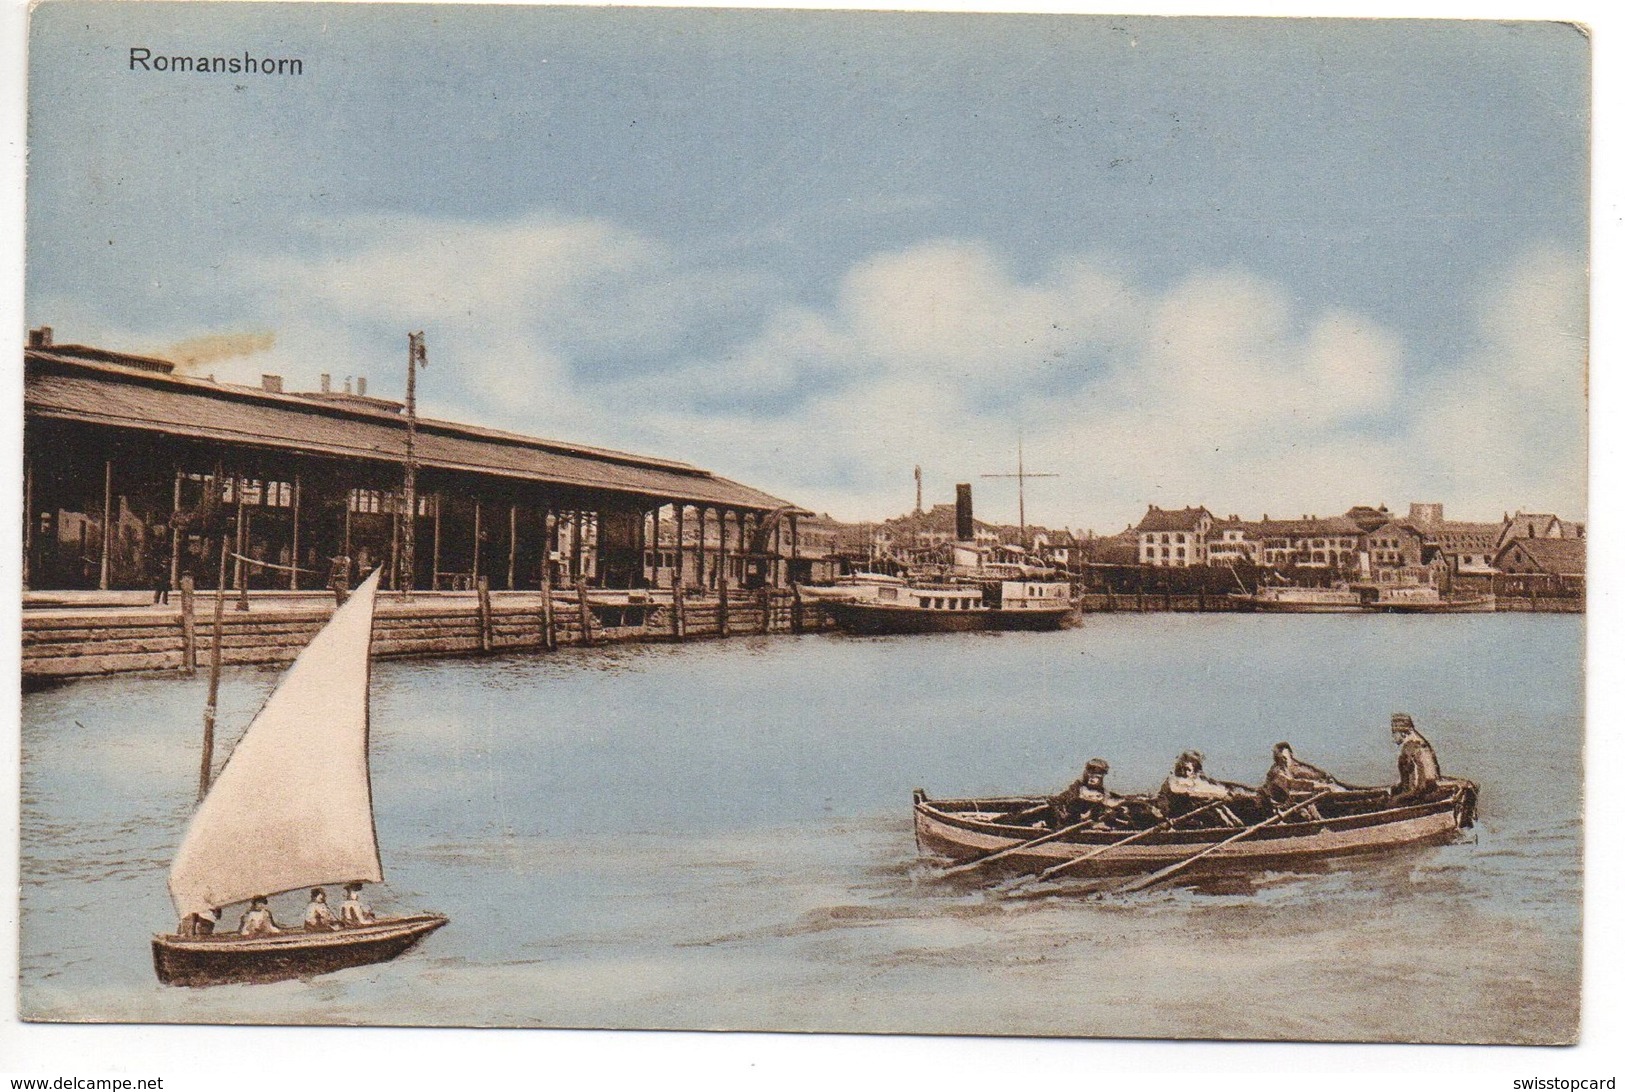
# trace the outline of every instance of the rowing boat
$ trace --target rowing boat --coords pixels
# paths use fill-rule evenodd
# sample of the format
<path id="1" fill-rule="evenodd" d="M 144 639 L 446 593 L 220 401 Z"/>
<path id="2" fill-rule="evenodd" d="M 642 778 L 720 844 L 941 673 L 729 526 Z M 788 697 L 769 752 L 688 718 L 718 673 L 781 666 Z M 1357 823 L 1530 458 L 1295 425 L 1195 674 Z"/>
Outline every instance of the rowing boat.
<path id="1" fill-rule="evenodd" d="M 923 790 L 915 789 L 913 811 L 917 846 L 922 854 L 952 861 L 963 861 L 1013 850 L 999 861 L 1000 870 L 1030 873 L 1076 859 L 1079 867 L 1066 871 L 1073 876 L 1134 875 L 1173 865 L 1238 833 L 1234 827 L 1158 830 L 1108 853 L 1097 852 L 1133 833 L 1128 829 L 1085 829 L 1023 847 L 1043 831 L 1043 826 L 1010 822 L 1007 817 L 1044 806 L 1044 796 L 931 800 Z M 1296 867 L 1327 860 L 1452 841 L 1476 820 L 1477 785 L 1452 778 L 1419 799 L 1399 801 L 1384 788 L 1341 791 L 1318 801 L 1315 816 L 1294 815 L 1253 835 L 1216 849 L 1191 870 L 1203 874 Z"/>

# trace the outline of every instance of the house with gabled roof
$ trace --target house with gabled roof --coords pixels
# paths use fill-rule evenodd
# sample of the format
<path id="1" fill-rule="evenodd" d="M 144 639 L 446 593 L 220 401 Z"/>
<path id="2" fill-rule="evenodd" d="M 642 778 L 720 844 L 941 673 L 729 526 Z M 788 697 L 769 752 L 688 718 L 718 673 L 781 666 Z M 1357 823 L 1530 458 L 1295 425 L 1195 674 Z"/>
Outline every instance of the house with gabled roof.
<path id="1" fill-rule="evenodd" d="M 1558 577 L 1584 577 L 1586 564 L 1586 541 L 1582 539 L 1534 538 L 1511 538 L 1496 556 L 1495 567 L 1505 573 L 1513 575 L 1542 575 Z"/>
<path id="2" fill-rule="evenodd" d="M 1138 539 L 1140 563 L 1149 566 L 1182 568 L 1207 564 L 1207 536 L 1213 524 L 1213 515 L 1204 507 L 1165 510 L 1152 505 L 1135 528 Z"/>

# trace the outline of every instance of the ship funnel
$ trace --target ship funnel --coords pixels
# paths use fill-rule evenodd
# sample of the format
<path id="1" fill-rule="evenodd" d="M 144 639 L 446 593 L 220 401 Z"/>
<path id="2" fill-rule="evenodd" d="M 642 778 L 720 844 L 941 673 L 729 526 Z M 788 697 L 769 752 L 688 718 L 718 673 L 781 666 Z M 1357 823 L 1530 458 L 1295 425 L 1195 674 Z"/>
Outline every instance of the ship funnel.
<path id="1" fill-rule="evenodd" d="M 975 536 L 972 509 L 971 486 L 967 483 L 956 484 L 956 539 L 961 542 L 974 542 Z"/>

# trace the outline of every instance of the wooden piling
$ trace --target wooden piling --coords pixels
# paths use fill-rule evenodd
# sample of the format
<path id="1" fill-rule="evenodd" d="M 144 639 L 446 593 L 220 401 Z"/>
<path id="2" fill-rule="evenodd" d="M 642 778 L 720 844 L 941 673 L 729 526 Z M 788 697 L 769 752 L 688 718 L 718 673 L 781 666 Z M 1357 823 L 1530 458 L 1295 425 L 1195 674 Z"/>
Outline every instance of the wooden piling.
<path id="1" fill-rule="evenodd" d="M 544 565 L 544 569 L 541 582 L 542 618 L 542 641 L 544 650 L 548 652 L 557 651 L 557 640 L 551 577 Z"/>
<path id="2" fill-rule="evenodd" d="M 575 583 L 581 632 L 581 644 L 589 646 L 594 644 L 592 617 L 587 594 L 587 584 L 584 576 L 578 576 Z"/>
<path id="3" fill-rule="evenodd" d="M 180 578 L 181 622 L 183 646 L 180 671 L 189 676 L 195 673 L 197 666 L 196 629 L 195 620 L 195 582 L 192 575 L 188 574 Z"/>
<path id="4" fill-rule="evenodd" d="M 681 562 L 672 572 L 672 601 L 671 638 L 677 642 L 684 641 L 686 634 L 686 625 L 684 593 L 681 575 Z M 680 549 L 678 555 L 679 559 L 681 555 Z"/>
<path id="5" fill-rule="evenodd" d="M 804 605 L 799 589 L 799 585 L 792 581 L 791 586 L 792 597 L 790 623 L 792 634 L 801 635 L 804 631 L 805 624 Z M 792 546 L 794 549 L 794 530 L 792 536 Z"/>
<path id="6" fill-rule="evenodd" d="M 491 652 L 493 642 L 492 637 L 491 604 L 488 577 L 482 575 L 477 580 L 480 644 L 482 652 Z"/>
<path id="7" fill-rule="evenodd" d="M 726 638 L 729 634 L 729 602 L 726 565 L 726 554 L 724 551 L 719 558 L 721 564 L 718 585 L 717 628 L 717 636 Z"/>
<path id="8" fill-rule="evenodd" d="M 759 597 L 761 615 L 759 632 L 763 635 L 770 634 L 773 606 L 772 588 L 765 586 L 760 590 Z"/>

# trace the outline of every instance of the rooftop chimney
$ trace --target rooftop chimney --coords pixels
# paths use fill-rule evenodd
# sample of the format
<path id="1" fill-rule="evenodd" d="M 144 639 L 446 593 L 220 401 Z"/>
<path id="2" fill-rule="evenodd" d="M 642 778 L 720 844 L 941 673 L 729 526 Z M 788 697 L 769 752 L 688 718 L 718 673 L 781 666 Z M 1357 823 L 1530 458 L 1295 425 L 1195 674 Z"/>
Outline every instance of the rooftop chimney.
<path id="1" fill-rule="evenodd" d="M 344 385 L 344 394 L 349 395 L 353 394 L 351 377 L 347 376 Z"/>
<path id="2" fill-rule="evenodd" d="M 328 373 L 322 373 L 320 376 L 320 391 L 324 394 L 331 393 L 331 375 Z"/>
<path id="3" fill-rule="evenodd" d="M 53 336 L 52 326 L 42 326 L 28 331 L 28 343 L 30 348 L 46 348 L 52 346 Z"/>
<path id="4" fill-rule="evenodd" d="M 367 380 L 365 376 L 357 377 L 356 384 L 356 395 L 365 397 L 367 388 Z"/>
<path id="5" fill-rule="evenodd" d="M 965 542 L 974 541 L 975 537 L 972 508 L 971 487 L 968 483 L 956 484 L 956 536 L 958 541 Z"/>
<path id="6" fill-rule="evenodd" d="M 273 374 L 262 374 L 261 379 L 263 391 L 274 393 L 283 393 L 283 380 L 282 376 Z"/>

